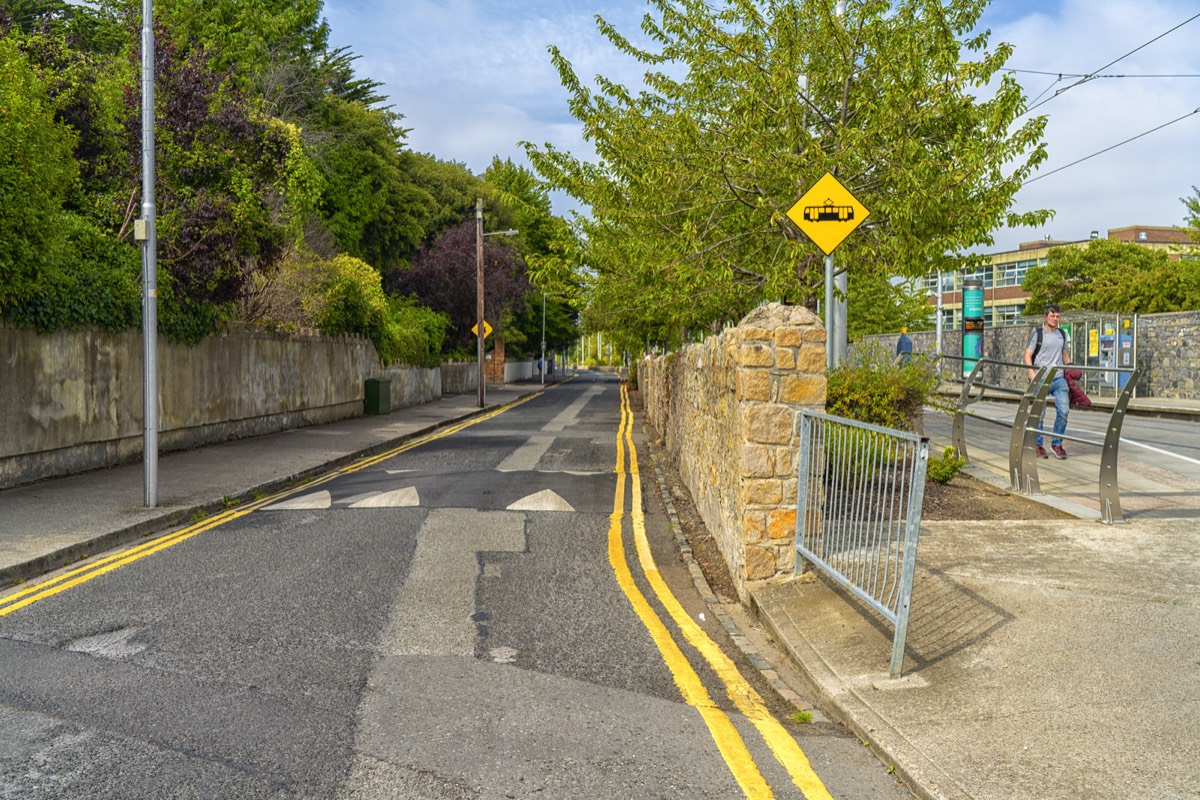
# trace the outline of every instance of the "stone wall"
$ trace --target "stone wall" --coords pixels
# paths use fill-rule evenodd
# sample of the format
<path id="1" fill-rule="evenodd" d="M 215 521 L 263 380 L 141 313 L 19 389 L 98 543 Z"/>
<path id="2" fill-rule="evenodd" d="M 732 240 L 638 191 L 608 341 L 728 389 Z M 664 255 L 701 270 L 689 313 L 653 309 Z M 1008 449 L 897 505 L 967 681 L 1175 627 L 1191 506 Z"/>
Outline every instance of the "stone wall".
<path id="1" fill-rule="evenodd" d="M 381 366 L 371 341 L 360 337 L 289 336 L 253 331 L 234 331 L 191 346 L 173 344 L 160 337 L 157 346 L 159 401 L 158 441 L 162 452 L 362 415 L 366 377 L 390 378 L 391 409 L 432 401 L 443 392 L 440 369 Z M 143 440 L 143 346 L 141 332 L 63 331 L 45 335 L 0 324 L 0 488 L 140 459 Z M 462 374 L 465 391 L 475 391 L 477 376 Z"/>
<path id="2" fill-rule="evenodd" d="M 476 393 L 478 388 L 478 362 L 474 361 L 464 362 L 445 363 L 440 366 L 441 390 L 442 395 Z"/>
<path id="3" fill-rule="evenodd" d="M 1137 359 L 1144 373 L 1137 387 L 1137 396 L 1195 400 L 1200 399 L 1200 317 L 1200 311 L 1138 315 L 1137 320 Z M 1031 318 L 1028 324 L 995 327 L 984 330 L 984 355 L 991 360 L 1021 363 L 1032 325 L 1040 323 L 1040 318 Z M 1024 391 L 1028 377 L 1022 369 L 985 365 L 983 380 L 988 383 Z M 936 331 L 909 332 L 916 352 L 936 353 Z M 945 355 L 961 356 L 961 331 L 956 329 L 943 331 L 943 351 Z M 867 337 L 893 352 L 898 334 Z M 1064 315 L 1064 322 L 1070 322 L 1070 315 Z"/>
<path id="4" fill-rule="evenodd" d="M 668 457 L 675 461 L 699 513 L 720 547 L 743 600 L 747 583 L 793 572 L 797 480 L 795 458 L 798 441 L 798 414 L 803 409 L 823 411 L 825 399 L 825 329 L 808 309 L 771 304 L 754 310 L 733 329 L 669 355 L 638 362 L 638 383 L 648 421 L 664 441 Z"/>
<path id="5" fill-rule="evenodd" d="M 1137 321 L 1137 343 L 1139 364 L 1145 372 L 1144 380 L 1138 388 L 1140 396 L 1200 400 L 1200 310 L 1138 316 Z"/>

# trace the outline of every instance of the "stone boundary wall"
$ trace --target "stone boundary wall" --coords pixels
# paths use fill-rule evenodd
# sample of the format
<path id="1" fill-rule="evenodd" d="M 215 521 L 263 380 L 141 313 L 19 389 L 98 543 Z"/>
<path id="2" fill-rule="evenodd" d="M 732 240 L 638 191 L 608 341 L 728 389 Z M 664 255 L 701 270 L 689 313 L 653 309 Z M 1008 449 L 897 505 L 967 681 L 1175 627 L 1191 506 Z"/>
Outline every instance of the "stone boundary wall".
<path id="1" fill-rule="evenodd" d="M 445 363 L 440 366 L 441 390 L 441 395 L 476 393 L 478 386 L 478 365 L 477 361 Z"/>
<path id="2" fill-rule="evenodd" d="M 1144 373 L 1137 390 L 1137 396 L 1193 400 L 1200 399 L 1200 317 L 1200 311 L 1179 312 L 1139 315 L 1137 319 L 1137 356 Z M 984 330 L 984 355 L 992 359 L 1013 362 L 1021 362 L 1031 327 L 1040 322 L 1040 318 L 1031 317 L 1028 324 L 993 327 Z M 1019 369 L 990 366 L 985 368 L 983 378 L 986 382 L 1024 391 L 1028 377 Z M 936 331 L 909 332 L 916 352 L 936 353 Z M 945 355 L 961 356 L 961 330 L 954 329 L 943 331 L 943 351 Z M 899 334 L 883 334 L 864 338 L 878 342 L 893 353 Z M 1069 315 L 1064 315 L 1064 321 L 1070 322 Z"/>
<path id="3" fill-rule="evenodd" d="M 1140 396 L 1195 400 L 1200 399 L 1200 310 L 1139 316 L 1137 320 L 1137 342 L 1140 365 L 1146 372 L 1143 384 L 1137 388 Z"/>
<path id="4" fill-rule="evenodd" d="M 372 342 L 362 337 L 289 336 L 259 331 L 234 330 L 189 347 L 158 339 L 159 405 L 158 442 L 162 452 L 362 415 L 366 377 L 390 378 L 391 409 L 428 402 L 442 395 L 441 369 L 381 366 Z M 62 331 L 46 334 L 0 324 L 0 488 L 140 459 L 143 440 L 143 344 L 140 330 L 116 334 L 95 330 Z M 475 390 L 476 376 L 461 376 L 468 392 Z"/>
<path id="5" fill-rule="evenodd" d="M 798 445 L 798 419 L 801 409 L 823 411 L 825 400 L 825 331 L 818 318 L 804 308 L 770 304 L 754 310 L 734 328 L 672 354 L 638 361 L 638 383 L 647 420 L 665 443 L 666 453 L 676 464 L 697 509 L 720 548 L 742 600 L 747 600 L 746 583 L 793 573 L 797 481 L 795 458 Z"/>

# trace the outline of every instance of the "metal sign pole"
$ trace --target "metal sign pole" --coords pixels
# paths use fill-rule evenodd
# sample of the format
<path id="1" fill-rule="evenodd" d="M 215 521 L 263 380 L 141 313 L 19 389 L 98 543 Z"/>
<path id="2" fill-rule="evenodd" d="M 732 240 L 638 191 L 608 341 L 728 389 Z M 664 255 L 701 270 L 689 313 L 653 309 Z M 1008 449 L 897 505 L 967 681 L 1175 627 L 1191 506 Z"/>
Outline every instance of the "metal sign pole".
<path id="1" fill-rule="evenodd" d="M 825 305 L 826 348 L 826 354 L 827 370 L 832 369 L 838 365 L 835 342 L 836 337 L 835 330 L 836 323 L 835 312 L 834 285 L 834 263 L 832 254 L 827 254 L 824 259 Z"/>

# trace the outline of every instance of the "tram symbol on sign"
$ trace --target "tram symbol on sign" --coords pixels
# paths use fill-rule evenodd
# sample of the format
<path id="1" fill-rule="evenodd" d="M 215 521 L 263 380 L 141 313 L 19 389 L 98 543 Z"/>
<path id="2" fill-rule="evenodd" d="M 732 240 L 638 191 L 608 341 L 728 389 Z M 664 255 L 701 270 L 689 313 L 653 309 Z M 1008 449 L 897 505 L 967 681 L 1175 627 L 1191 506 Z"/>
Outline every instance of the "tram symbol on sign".
<path id="1" fill-rule="evenodd" d="M 838 245 L 870 215 L 869 210 L 858 201 L 833 175 L 826 173 L 787 211 L 787 217 L 801 229 L 828 257 Z"/>
<path id="2" fill-rule="evenodd" d="M 822 222 L 826 221 L 845 222 L 853 220 L 855 216 L 854 207 L 849 205 L 835 205 L 831 199 L 827 199 L 823 205 L 813 206 L 804 206 L 803 215 L 805 219 L 811 222 Z"/>

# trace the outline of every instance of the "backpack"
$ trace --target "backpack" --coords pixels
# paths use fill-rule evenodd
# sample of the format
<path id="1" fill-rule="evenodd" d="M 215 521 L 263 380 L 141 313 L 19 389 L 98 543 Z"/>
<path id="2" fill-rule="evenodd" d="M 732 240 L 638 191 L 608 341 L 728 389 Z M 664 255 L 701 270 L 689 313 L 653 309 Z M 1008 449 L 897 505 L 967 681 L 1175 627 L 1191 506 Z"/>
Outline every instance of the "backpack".
<path id="1" fill-rule="evenodd" d="M 1035 330 L 1035 345 L 1030 362 L 1034 362 L 1042 346 L 1044 329 L 1044 325 L 1038 325 Z M 1067 334 L 1059 327 L 1058 332 L 1062 338 L 1064 351 L 1066 350 L 1067 344 Z"/>

